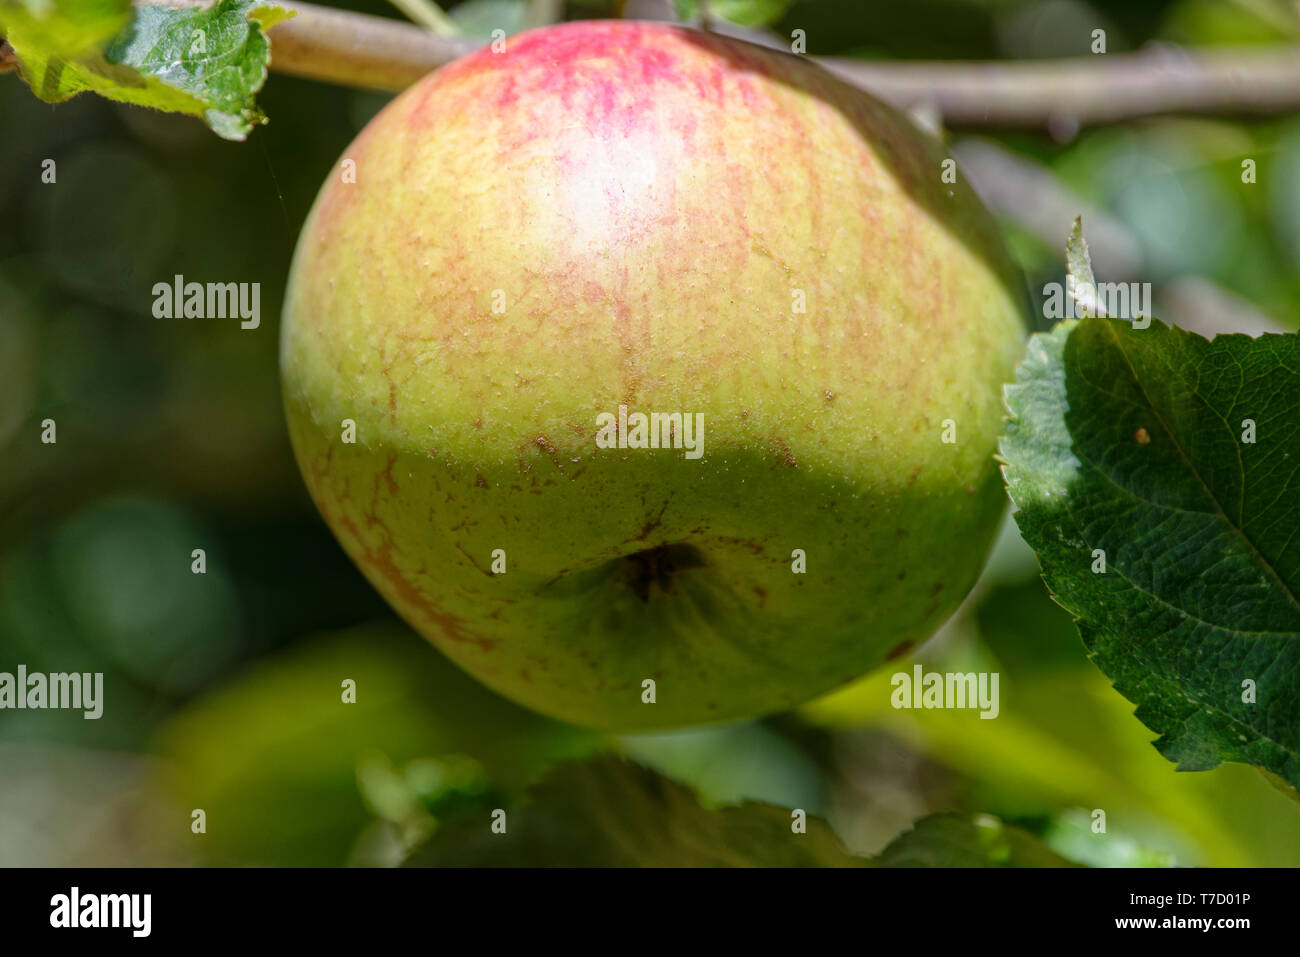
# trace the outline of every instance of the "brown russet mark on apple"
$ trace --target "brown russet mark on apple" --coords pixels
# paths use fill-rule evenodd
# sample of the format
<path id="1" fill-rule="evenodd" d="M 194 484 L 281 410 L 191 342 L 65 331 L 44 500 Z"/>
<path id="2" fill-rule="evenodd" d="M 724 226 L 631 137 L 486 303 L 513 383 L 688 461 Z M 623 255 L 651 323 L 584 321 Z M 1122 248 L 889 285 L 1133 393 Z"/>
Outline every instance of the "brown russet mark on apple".
<path id="1" fill-rule="evenodd" d="M 944 586 L 944 582 L 936 582 L 932 588 L 930 595 L 932 597 L 938 594 L 943 590 Z"/>
<path id="2" fill-rule="evenodd" d="M 405 604 L 412 607 L 430 623 L 438 627 L 444 637 L 453 642 L 474 644 L 485 651 L 492 651 L 500 642 L 471 632 L 464 627 L 462 620 L 437 608 L 398 568 L 392 556 L 393 544 L 390 540 L 375 550 L 362 543 L 354 523 L 345 516 L 340 516 L 340 521 L 349 531 L 362 550 L 362 561 L 388 581 Z"/>
<path id="3" fill-rule="evenodd" d="M 461 543 L 458 541 L 453 545 L 466 559 L 472 567 L 490 579 L 496 578 L 490 568 L 481 568 L 472 555 L 464 549 Z"/>
<path id="4" fill-rule="evenodd" d="M 539 435 L 531 442 L 544 452 L 552 461 L 558 470 L 563 471 L 564 467 L 556 448 L 545 435 Z M 528 471 L 531 465 L 523 465 L 523 471 Z M 532 484 L 536 485 L 536 479 L 534 479 Z"/>
<path id="5" fill-rule="evenodd" d="M 392 471 L 399 457 L 395 454 L 388 457 L 386 466 L 379 475 L 385 479 L 388 489 L 390 495 L 397 495 L 399 488 L 393 476 Z"/>
<path id="6" fill-rule="evenodd" d="M 757 556 L 761 557 L 765 555 L 765 550 L 761 542 L 751 539 L 746 539 L 737 537 L 719 536 L 716 539 L 719 543 L 729 545 L 739 546 L 748 550 Z"/>
<path id="7" fill-rule="evenodd" d="M 642 339 L 638 339 L 632 325 L 634 314 L 621 291 L 615 300 L 615 331 L 618 337 L 622 368 L 623 388 L 622 404 L 633 410 L 639 405 L 637 398 L 642 382 L 642 373 L 637 363 L 637 355 L 646 348 L 649 338 L 649 328 L 645 328 Z M 625 290 L 628 283 L 627 271 L 623 270 L 620 281 Z M 648 315 L 645 322 L 649 322 Z"/>
<path id="8" fill-rule="evenodd" d="M 786 277 L 790 278 L 793 271 L 787 262 L 777 256 L 770 250 L 761 236 L 753 236 L 751 239 L 751 250 L 769 260 L 778 266 Z"/>
<path id="9" fill-rule="evenodd" d="M 381 375 L 387 383 L 389 392 L 388 403 L 389 410 L 393 415 L 394 420 L 396 420 L 397 407 L 398 403 L 398 388 L 391 375 L 392 364 L 389 360 L 380 370 Z M 382 346 L 379 349 L 381 358 L 386 358 Z"/>
<path id="10" fill-rule="evenodd" d="M 662 521 L 670 502 L 667 500 L 662 503 L 661 508 L 656 516 L 647 519 L 640 532 L 632 541 L 642 542 L 648 540 L 651 533 L 662 525 Z"/>
<path id="11" fill-rule="evenodd" d="M 318 488 L 323 486 L 329 474 L 335 446 L 331 443 L 327 446 L 323 456 L 314 456 L 310 463 L 311 483 Z"/>
<path id="12" fill-rule="evenodd" d="M 908 480 L 907 485 L 909 486 L 913 485 L 917 481 L 918 477 L 924 466 L 922 465 L 917 465 L 912 471 Z"/>
<path id="13" fill-rule="evenodd" d="M 317 486 L 312 493 L 327 524 L 346 531 L 354 546 L 350 553 L 358 564 L 369 568 L 387 582 L 400 599 L 428 622 L 436 626 L 444 637 L 453 642 L 474 644 L 485 651 L 492 651 L 500 642 L 468 631 L 460 619 L 436 607 L 398 568 L 392 554 L 394 546 L 391 530 L 373 509 L 368 513 L 363 513 L 368 527 L 376 526 L 382 529 L 388 540 L 376 549 L 368 545 L 351 517 L 340 508 L 336 514 L 332 514 L 321 493 L 321 487 Z M 345 491 L 338 494 L 340 500 L 351 498 Z"/>
<path id="14" fill-rule="evenodd" d="M 794 454 L 791 448 L 784 438 L 778 436 L 773 439 L 780 449 L 779 457 L 783 465 L 792 468 L 797 468 L 798 464 Z"/>

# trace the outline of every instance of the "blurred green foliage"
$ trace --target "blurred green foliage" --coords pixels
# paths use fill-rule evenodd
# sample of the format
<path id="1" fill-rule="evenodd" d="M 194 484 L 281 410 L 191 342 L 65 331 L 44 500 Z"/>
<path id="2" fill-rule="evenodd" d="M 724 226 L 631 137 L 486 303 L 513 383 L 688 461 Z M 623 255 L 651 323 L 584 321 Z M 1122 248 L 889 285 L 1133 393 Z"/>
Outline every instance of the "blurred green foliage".
<path id="1" fill-rule="evenodd" d="M 387 761 L 398 765 L 442 755 L 471 756 L 496 788 L 522 789 L 554 760 L 585 754 L 600 746 L 599 736 L 542 717 L 506 702 L 430 651 L 423 641 L 395 623 L 380 623 L 326 636 L 264 661 L 162 723 L 155 750 L 168 759 L 167 793 L 178 794 L 186 806 L 205 809 L 209 830 L 200 839 L 210 860 L 228 864 L 343 865 L 373 811 L 393 813 L 396 824 L 406 823 L 415 809 L 385 798 L 376 773 Z M 464 759 L 443 759 L 439 766 L 409 769 L 407 786 L 430 802 L 423 810 L 443 816 L 449 808 L 436 805 L 449 789 L 475 793 L 465 782 Z M 355 703 L 345 702 L 344 681 L 355 682 Z M 431 782 L 429 770 L 443 769 Z M 358 788 L 359 774 L 368 787 Z"/>
<path id="2" fill-rule="evenodd" d="M 1089 660 L 1070 615 L 1050 600 L 1036 575 L 1000 579 L 995 569 L 1016 564 L 996 554 L 976 595 L 939 636 L 910 658 L 897 661 L 898 671 L 908 672 L 917 661 L 928 671 L 992 670 L 1001 673 L 1001 714 L 989 722 L 969 710 L 896 711 L 889 704 L 891 668 L 799 709 L 802 717 L 817 726 L 842 731 L 881 726 L 962 775 L 966 806 L 987 810 L 1044 836 L 1057 850 L 1079 860 L 1128 864 L 1139 851 L 1145 860 L 1187 865 L 1248 866 L 1296 866 L 1300 838 L 1300 818 L 1293 803 L 1252 768 L 1229 764 L 1210 772 L 1179 772 L 1150 745 L 1154 735 L 1133 717 L 1133 708 Z M 1077 833 L 1081 812 L 1091 826 L 1093 810 L 1105 811 L 1106 833 Z M 1006 537 L 1001 550 L 1029 551 L 1017 537 Z"/>
<path id="3" fill-rule="evenodd" d="M 99 722 L 68 712 L 0 712 L 0 865 L 49 851 L 28 841 L 32 808 L 79 816 L 77 767 L 89 782 L 149 779 L 148 823 L 168 850 L 109 839 L 101 828 L 67 828 L 79 843 L 124 864 L 176 859 L 245 864 L 391 864 L 440 828 L 518 798 L 557 759 L 596 752 L 619 752 L 690 786 L 707 808 L 754 800 L 824 814 L 855 854 L 876 854 L 931 811 L 989 812 L 1043 839 L 1057 854 L 1088 864 L 1300 864 L 1300 808 L 1247 767 L 1179 774 L 1150 746 L 1150 734 L 1088 660 L 1070 619 L 1045 596 L 1032 555 L 1008 532 L 964 613 L 916 655 L 928 668 L 987 667 L 1002 671 L 1003 714 L 989 722 L 970 712 L 904 712 L 889 708 L 889 674 L 883 672 L 782 719 L 730 728 L 608 740 L 526 713 L 476 685 L 398 623 L 339 550 L 307 500 L 283 428 L 277 368 L 278 311 L 297 232 L 328 169 L 387 97 L 272 75 L 258 101 L 271 121 L 242 144 L 222 141 L 196 121 L 82 96 L 56 107 L 38 101 L 15 76 L 0 76 L 0 416 L 0 670 L 103 670 L 109 705 Z M 1066 143 L 1023 132 L 993 138 L 1115 221 L 1135 244 L 1142 278 L 1169 285 L 1184 276 L 1204 277 L 1288 329 L 1300 321 L 1300 119 L 1155 120 L 1084 132 Z M 1206 45 L 1300 41 L 1294 10 L 1270 2 L 1020 0 L 800 0 L 753 15 L 783 35 L 804 28 L 810 53 L 902 58 L 1000 59 L 1086 54 L 1088 29 L 1105 26 L 1113 53 L 1161 40 Z M 191 280 L 261 282 L 262 326 L 242 331 L 234 321 L 153 319 L 151 286 L 179 273 Z M 1061 278 L 1066 221 L 1057 240 L 1000 214 L 1033 289 Z M 521 2 L 476 0 L 450 11 L 472 33 L 523 25 Z M 570 2 L 570 17 L 611 15 L 613 2 Z M 1241 184 L 1241 157 L 1258 160 L 1259 183 Z M 384 0 L 361 0 L 348 7 L 392 17 Z M 39 442 L 44 418 L 58 421 L 58 444 Z M 190 574 L 192 549 L 206 549 L 207 574 Z M 206 810 L 207 833 L 190 832 L 192 808 Z M 357 681 L 356 705 L 340 700 L 343 679 Z M 1106 811 L 1107 833 L 1092 832 L 1093 810 Z M 56 162 L 56 183 L 41 182 L 43 161 Z"/>

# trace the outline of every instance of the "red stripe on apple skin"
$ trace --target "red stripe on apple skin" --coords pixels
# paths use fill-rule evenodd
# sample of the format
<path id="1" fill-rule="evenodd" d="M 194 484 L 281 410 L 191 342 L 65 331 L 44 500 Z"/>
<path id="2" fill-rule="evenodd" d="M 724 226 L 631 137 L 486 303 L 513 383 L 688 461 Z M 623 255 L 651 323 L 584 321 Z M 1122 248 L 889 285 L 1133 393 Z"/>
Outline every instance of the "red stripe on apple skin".
<path id="1" fill-rule="evenodd" d="M 322 506 L 321 511 L 327 523 L 336 530 L 342 529 L 350 539 L 347 551 L 388 598 L 407 615 L 411 615 L 435 629 L 440 636 L 451 642 L 472 644 L 486 652 L 494 650 L 500 642 L 469 631 L 463 620 L 440 609 L 401 571 L 393 557 L 395 545 L 390 531 L 386 541 L 375 547 L 369 546 L 350 517 L 344 511 L 331 516 Z M 387 530 L 387 525 L 373 512 L 367 514 L 367 521 Z"/>
<path id="2" fill-rule="evenodd" d="M 662 84 L 685 88 L 698 97 L 710 98 L 717 105 L 728 103 L 728 82 L 734 82 L 734 74 L 720 65 L 717 55 L 724 51 L 732 62 L 765 77 L 770 74 L 767 62 L 706 35 L 678 28 L 632 22 L 613 25 L 594 21 L 525 33 L 506 39 L 504 52 L 496 53 L 488 46 L 443 69 L 439 76 L 448 82 L 478 73 L 500 73 L 502 82 L 485 104 L 497 109 L 513 109 L 522 95 L 531 103 L 538 93 L 559 98 L 570 109 L 580 94 L 588 107 L 587 117 L 619 131 L 615 119 L 634 125 L 635 114 L 654 107 L 654 94 L 662 92 Z M 745 83 L 741 100 L 756 106 L 756 86 Z M 574 84 L 576 74 L 592 83 Z M 424 100 L 414 113 L 422 113 Z"/>
<path id="3" fill-rule="evenodd" d="M 758 77 L 770 76 L 770 64 L 758 56 L 739 54 L 710 36 L 682 29 L 629 22 L 612 28 L 586 22 L 507 38 L 504 52 L 494 53 L 488 46 L 442 69 L 420 93 L 420 101 L 406 115 L 411 130 L 426 130 L 429 115 L 471 111 L 488 119 L 550 99 L 556 102 L 589 133 L 599 138 L 626 137 L 641 133 L 663 134 L 664 97 L 679 96 L 735 114 L 740 107 L 756 115 L 772 109 L 774 104 L 758 83 L 719 60 L 718 51 L 725 50 Z M 694 148 L 695 116 L 678 111 L 673 132 L 683 137 L 690 155 Z M 515 146 L 543 135 L 537 123 L 517 127 Z"/>

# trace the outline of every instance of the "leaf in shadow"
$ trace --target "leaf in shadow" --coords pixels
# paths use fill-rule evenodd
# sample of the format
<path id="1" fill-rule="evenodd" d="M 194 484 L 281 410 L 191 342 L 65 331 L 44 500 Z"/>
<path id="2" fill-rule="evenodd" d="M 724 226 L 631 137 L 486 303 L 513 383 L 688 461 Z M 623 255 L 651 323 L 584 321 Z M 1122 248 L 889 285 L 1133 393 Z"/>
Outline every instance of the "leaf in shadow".
<path id="1" fill-rule="evenodd" d="M 795 833 L 792 809 L 752 801 L 716 809 L 705 809 L 690 790 L 655 772 L 623 759 L 603 757 L 559 766 L 533 788 L 523 806 L 507 810 L 505 833 L 494 833 L 488 815 L 458 820 L 443 827 L 408 859 L 405 866 L 642 867 L 858 867 L 883 866 L 1069 866 L 1034 837 L 987 816 L 937 815 L 924 819 L 873 860 L 847 853 L 826 822 L 808 815 L 805 833 Z"/>
<path id="2" fill-rule="evenodd" d="M 1300 373 L 1300 335 L 1218 336 L 1212 340 L 1153 321 L 1145 328 L 1114 318 L 1089 317 L 1034 337 L 1006 399 L 1011 414 L 1001 446 L 1005 476 L 1022 534 L 1035 550 L 1053 597 L 1075 616 L 1090 657 L 1137 708 L 1136 716 L 1159 735 L 1155 746 L 1182 770 L 1208 769 L 1230 760 L 1266 768 L 1295 786 L 1300 784 Z"/>
<path id="3" fill-rule="evenodd" d="M 901 835 L 888 845 L 875 861 L 879 867 L 1075 867 L 1080 866 L 1060 856 L 1027 832 L 984 814 L 969 815 L 952 813 L 940 813 L 923 818 L 912 830 Z"/>

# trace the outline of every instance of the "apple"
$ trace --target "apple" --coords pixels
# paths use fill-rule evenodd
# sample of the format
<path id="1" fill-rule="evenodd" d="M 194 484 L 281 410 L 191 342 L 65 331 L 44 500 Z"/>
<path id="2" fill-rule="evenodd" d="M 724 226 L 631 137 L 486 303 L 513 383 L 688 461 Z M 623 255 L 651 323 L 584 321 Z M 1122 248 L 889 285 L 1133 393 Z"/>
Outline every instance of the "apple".
<path id="1" fill-rule="evenodd" d="M 572 723 L 613 730 L 653 729 L 746 718 L 784 709 L 850 681 L 928 637 L 970 590 L 1005 504 L 993 453 L 1003 413 L 1000 392 L 1022 350 L 1025 292 L 990 218 L 935 143 L 893 110 L 800 57 L 673 25 L 604 21 L 565 24 L 517 35 L 435 72 L 393 100 L 353 141 L 319 193 L 294 254 L 280 347 L 287 420 L 300 470 L 323 517 L 362 572 L 410 624 L 467 671 L 510 699 Z"/>

